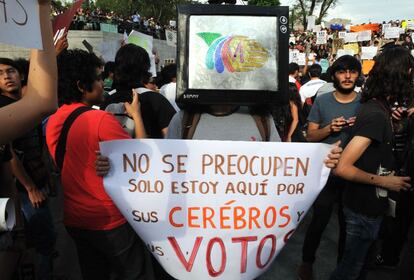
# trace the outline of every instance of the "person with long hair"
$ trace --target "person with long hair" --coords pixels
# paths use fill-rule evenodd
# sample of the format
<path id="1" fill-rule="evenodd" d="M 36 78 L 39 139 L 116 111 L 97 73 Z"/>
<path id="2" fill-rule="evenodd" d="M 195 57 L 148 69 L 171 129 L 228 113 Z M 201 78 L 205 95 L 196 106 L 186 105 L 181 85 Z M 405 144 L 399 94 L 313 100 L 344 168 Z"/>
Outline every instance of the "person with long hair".
<path id="1" fill-rule="evenodd" d="M 412 98 L 413 90 L 413 77 L 414 59 L 406 48 L 396 46 L 387 48 L 378 56 L 367 80 L 362 94 L 360 111 L 357 115 L 354 127 L 353 137 L 345 149 L 335 172 L 339 176 L 347 180 L 343 198 L 346 227 L 346 242 L 343 257 L 331 276 L 330 280 L 345 279 L 364 279 L 366 274 L 365 263 L 367 254 L 373 242 L 377 237 L 382 219 L 388 207 L 388 191 L 397 191 L 406 190 L 411 187 L 409 177 L 398 176 L 394 174 L 393 152 L 392 148 L 393 134 L 391 119 L 391 104 Z"/>
<path id="2" fill-rule="evenodd" d="M 302 105 L 301 100 L 297 86 L 293 83 L 289 83 L 289 102 L 290 116 L 288 132 L 285 141 L 288 142 L 307 142 L 302 132 L 302 126 L 306 123 L 306 119 L 302 111 Z"/>

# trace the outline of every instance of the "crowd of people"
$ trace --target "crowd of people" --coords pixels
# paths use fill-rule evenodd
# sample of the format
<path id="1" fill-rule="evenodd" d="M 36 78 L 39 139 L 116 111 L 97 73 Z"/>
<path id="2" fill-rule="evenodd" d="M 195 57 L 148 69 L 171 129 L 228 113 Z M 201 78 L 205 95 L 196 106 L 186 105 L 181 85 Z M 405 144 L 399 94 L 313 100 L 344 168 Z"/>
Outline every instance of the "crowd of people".
<path id="1" fill-rule="evenodd" d="M 111 168 L 108 158 L 99 152 L 99 142 L 118 139 L 148 138 L 249 141 L 253 139 L 275 142 L 319 142 L 334 145 L 324 164 L 333 170 L 326 185 L 313 205 L 311 222 L 307 229 L 297 276 L 302 280 L 314 279 L 313 265 L 322 236 L 334 209 L 338 209 L 339 230 L 337 266 L 329 279 L 364 279 L 372 265 L 399 267 L 398 279 L 413 279 L 414 223 L 412 223 L 414 199 L 410 181 L 414 174 L 414 118 L 414 57 L 410 52 L 413 46 L 409 32 L 402 34 L 399 40 L 385 41 L 380 32 L 373 32 L 372 40 L 362 45 L 376 44 L 379 48 L 372 71 L 363 73 L 359 54 L 335 57 L 332 44 L 338 31 L 328 31 L 333 36 L 326 45 L 317 45 L 313 34 L 294 32 L 291 48 L 308 53 L 315 53 L 314 60 L 306 56 L 306 64 L 289 63 L 289 104 L 285 107 L 247 107 L 236 104 L 214 104 L 179 108 L 175 103 L 176 65 L 164 66 L 161 80 L 155 81 L 150 73 L 150 57 L 144 49 L 132 44 L 125 44 L 118 50 L 114 61 L 105 63 L 93 53 L 77 49 L 59 49 L 53 46 L 50 20 L 50 1 L 39 0 L 42 35 L 45 50 L 32 50 L 29 61 L 0 58 L 0 196 L 12 197 L 16 201 L 17 223 L 16 232 L 26 229 L 25 235 L 31 238 L 39 258 L 37 279 L 52 279 L 56 237 L 47 198 L 55 184 L 64 192 L 64 225 L 75 245 L 83 279 L 172 279 L 154 259 L 103 188 L 103 179 Z M 86 15 L 100 18 L 99 12 L 79 11 L 75 23 L 86 22 Z M 0 271 L 3 279 L 12 279 L 13 265 L 5 267 L 0 262 Z M 130 19 L 133 25 L 146 28 L 145 20 L 136 13 Z M 329 59 L 329 67 L 325 72 L 320 64 L 321 59 Z M 380 238 L 383 242 L 379 252 L 374 245 Z M 8 244 L 3 250 L 13 248 L 14 244 Z M 58 178 L 51 176 L 53 172 L 61 174 Z"/>
<path id="2" fill-rule="evenodd" d="M 124 34 L 124 32 L 129 33 L 133 30 L 150 35 L 157 39 L 165 40 L 165 30 L 175 30 L 175 26 L 167 25 L 163 25 L 153 17 L 142 17 L 137 10 L 131 15 L 127 17 L 123 16 L 112 11 L 105 11 L 99 8 L 93 9 L 85 9 L 81 8 L 76 12 L 69 30 L 93 30 L 97 31 L 101 30 L 101 24 L 110 24 L 116 26 L 118 33 Z M 52 13 L 56 16 L 63 12 L 63 10 L 57 10 Z"/>

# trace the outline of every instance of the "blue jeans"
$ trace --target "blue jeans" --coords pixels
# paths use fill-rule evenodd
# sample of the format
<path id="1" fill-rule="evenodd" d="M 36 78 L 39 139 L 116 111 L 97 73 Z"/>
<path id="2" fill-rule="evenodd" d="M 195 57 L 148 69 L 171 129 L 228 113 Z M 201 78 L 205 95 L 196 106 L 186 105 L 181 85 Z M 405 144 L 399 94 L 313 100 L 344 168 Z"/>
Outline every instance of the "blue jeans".
<path id="1" fill-rule="evenodd" d="M 373 218 L 354 212 L 344 206 L 344 210 L 346 225 L 346 240 L 343 258 L 339 263 L 337 267 L 331 276 L 329 280 L 345 280 L 364 279 L 365 277 L 363 270 L 365 265 L 367 254 L 373 242 L 377 238 L 382 219 L 382 216 Z"/>
<path id="2" fill-rule="evenodd" d="M 52 275 L 52 255 L 55 249 L 56 237 L 54 230 L 53 220 L 48 206 L 47 201 L 39 208 L 34 208 L 30 201 L 27 193 L 19 193 L 22 211 L 27 222 L 27 227 L 28 239 L 32 240 L 33 243 L 39 258 L 38 279 L 51 279 Z"/>

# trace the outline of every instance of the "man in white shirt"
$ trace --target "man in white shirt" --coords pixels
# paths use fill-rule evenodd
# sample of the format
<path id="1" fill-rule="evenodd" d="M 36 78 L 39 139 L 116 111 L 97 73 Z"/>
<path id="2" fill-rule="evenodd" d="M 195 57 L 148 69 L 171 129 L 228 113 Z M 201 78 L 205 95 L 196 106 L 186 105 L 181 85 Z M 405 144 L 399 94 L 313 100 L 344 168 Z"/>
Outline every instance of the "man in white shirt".
<path id="1" fill-rule="evenodd" d="M 301 86 L 299 93 L 300 93 L 302 103 L 305 103 L 306 98 L 311 98 L 316 95 L 317 91 L 325 84 L 326 84 L 326 81 L 321 80 L 320 78 L 322 71 L 322 70 L 321 66 L 317 64 L 313 64 L 309 69 L 308 74 L 310 77 L 310 81 L 309 81 Z"/>

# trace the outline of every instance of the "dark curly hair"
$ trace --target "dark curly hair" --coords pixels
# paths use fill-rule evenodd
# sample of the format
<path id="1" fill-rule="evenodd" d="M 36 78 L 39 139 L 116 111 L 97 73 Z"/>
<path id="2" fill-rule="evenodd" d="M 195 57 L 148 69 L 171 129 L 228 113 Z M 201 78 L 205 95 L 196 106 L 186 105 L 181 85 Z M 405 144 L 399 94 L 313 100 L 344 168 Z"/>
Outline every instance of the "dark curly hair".
<path id="1" fill-rule="evenodd" d="M 361 102 L 366 102 L 371 99 L 376 99 L 386 104 L 397 102 L 402 103 L 407 100 L 411 100 L 413 95 L 413 82 L 414 58 L 407 49 L 400 46 L 393 46 L 395 47 L 386 48 L 381 54 L 376 57 L 374 66 L 370 73 L 365 85 L 362 95 Z"/>
<path id="2" fill-rule="evenodd" d="M 113 87 L 121 89 L 129 89 L 138 87 L 141 83 L 142 79 L 146 76 L 149 70 L 150 66 L 150 61 L 149 56 L 145 49 L 142 48 L 133 44 L 126 44 L 119 49 L 116 55 L 115 60 L 115 68 L 114 83 Z"/>
<path id="3" fill-rule="evenodd" d="M 102 66 L 103 62 L 94 54 L 80 49 L 74 49 L 62 52 L 57 58 L 58 70 L 58 90 L 59 104 L 70 104 L 76 102 L 80 102 L 82 99 L 82 93 L 77 86 L 84 89 L 91 92 L 93 83 L 98 79 L 96 69 Z"/>

